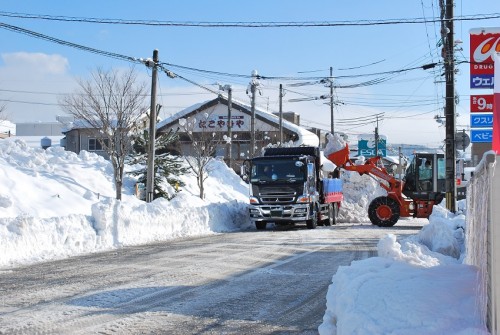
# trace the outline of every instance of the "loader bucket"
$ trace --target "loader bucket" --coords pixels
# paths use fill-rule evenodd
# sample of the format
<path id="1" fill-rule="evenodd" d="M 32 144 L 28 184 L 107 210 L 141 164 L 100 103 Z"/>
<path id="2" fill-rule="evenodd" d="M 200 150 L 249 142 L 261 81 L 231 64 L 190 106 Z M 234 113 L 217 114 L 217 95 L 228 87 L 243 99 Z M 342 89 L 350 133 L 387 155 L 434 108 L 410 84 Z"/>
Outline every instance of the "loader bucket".
<path id="1" fill-rule="evenodd" d="M 344 165 L 349 159 L 349 149 L 347 143 L 346 146 L 342 149 L 336 152 L 329 154 L 327 158 L 335 164 L 335 165 L 340 167 Z"/>

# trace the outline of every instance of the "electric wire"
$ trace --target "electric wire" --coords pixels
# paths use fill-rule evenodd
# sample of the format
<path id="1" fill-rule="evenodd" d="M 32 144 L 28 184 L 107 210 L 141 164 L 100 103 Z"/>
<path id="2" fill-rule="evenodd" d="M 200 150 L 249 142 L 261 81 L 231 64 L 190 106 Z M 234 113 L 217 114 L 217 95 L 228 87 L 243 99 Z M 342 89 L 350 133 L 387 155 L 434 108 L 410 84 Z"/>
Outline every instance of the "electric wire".
<path id="1" fill-rule="evenodd" d="M 72 16 L 60 16 L 41 14 L 18 13 L 14 12 L 0 11 L 0 16 L 7 17 L 25 19 L 34 19 L 52 21 L 104 24 L 155 26 L 197 27 L 214 28 L 271 28 L 294 27 L 334 27 L 357 26 L 391 25 L 400 24 L 417 24 L 433 22 L 441 22 L 443 19 L 435 17 L 431 19 L 421 18 L 408 18 L 369 20 L 337 21 L 267 21 L 261 22 L 251 21 L 247 22 L 241 21 L 228 22 L 192 21 L 173 21 L 151 20 L 131 20 L 111 18 L 80 17 Z M 460 16 L 455 16 L 452 21 L 463 21 L 496 19 L 500 18 L 500 13 L 489 13 L 487 14 L 479 14 Z"/>
<path id="2" fill-rule="evenodd" d="M 101 55 L 108 57 L 126 61 L 136 63 L 141 63 L 139 59 L 133 57 L 122 55 L 117 53 L 109 52 L 77 44 L 46 35 L 26 29 L 19 27 L 7 24 L 0 22 L 0 28 L 1 28 L 33 37 L 39 39 L 45 40 L 54 43 L 74 48 L 88 52 Z"/>

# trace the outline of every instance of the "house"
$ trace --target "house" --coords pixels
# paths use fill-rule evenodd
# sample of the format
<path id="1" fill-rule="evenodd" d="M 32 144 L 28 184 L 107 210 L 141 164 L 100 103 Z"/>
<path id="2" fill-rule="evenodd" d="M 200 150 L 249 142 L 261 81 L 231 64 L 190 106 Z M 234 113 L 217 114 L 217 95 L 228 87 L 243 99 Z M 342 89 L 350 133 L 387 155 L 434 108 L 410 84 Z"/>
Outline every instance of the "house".
<path id="1" fill-rule="evenodd" d="M 66 127 L 61 131 L 65 136 L 61 141 L 61 146 L 65 147 L 65 150 L 74 152 L 78 154 L 83 150 L 95 153 L 109 160 L 109 157 L 104 149 L 102 143 L 106 144 L 108 141 L 98 128 L 96 128 L 88 122 L 84 120 L 75 120 L 70 122 L 66 123 Z M 149 126 L 149 116 L 145 113 L 139 118 L 131 132 L 134 133 L 141 131 Z M 131 143 L 129 143 L 127 150 L 131 149 Z"/>
<path id="2" fill-rule="evenodd" d="M 180 122 L 187 120 L 195 121 L 191 130 L 194 135 L 208 133 L 219 139 L 228 134 L 228 99 L 221 94 L 217 98 L 191 106 L 158 123 L 157 128 L 157 135 L 171 131 L 178 131 L 179 140 L 171 150 L 185 156 L 193 155 L 192 136 L 188 136 Z M 231 103 L 231 148 L 232 168 L 238 171 L 242 161 L 250 157 L 250 152 L 252 135 L 251 131 L 252 117 L 251 106 L 233 99 Z M 279 145 L 280 139 L 280 116 L 255 108 L 255 155 L 259 155 L 262 148 L 271 145 Z M 287 120 L 299 121 L 298 115 L 291 113 L 286 113 L 282 120 L 283 130 L 283 144 L 297 146 L 303 145 L 314 146 L 319 146 L 319 139 L 317 135 L 295 123 Z M 229 160 L 228 145 L 224 140 L 217 145 L 215 156 L 223 157 L 227 164 Z"/>

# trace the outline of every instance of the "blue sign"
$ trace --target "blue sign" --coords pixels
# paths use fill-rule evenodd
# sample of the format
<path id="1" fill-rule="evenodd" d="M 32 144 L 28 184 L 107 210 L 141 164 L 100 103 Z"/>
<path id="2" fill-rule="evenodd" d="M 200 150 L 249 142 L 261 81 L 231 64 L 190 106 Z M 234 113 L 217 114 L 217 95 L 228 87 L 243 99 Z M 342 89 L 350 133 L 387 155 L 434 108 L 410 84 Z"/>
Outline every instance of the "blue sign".
<path id="1" fill-rule="evenodd" d="M 471 128 L 488 128 L 493 127 L 493 114 L 491 113 L 474 113 L 470 114 L 470 124 Z"/>
<path id="2" fill-rule="evenodd" d="M 492 134 L 493 130 L 491 129 L 471 129 L 471 142 L 474 143 L 488 143 L 492 142 Z"/>
<path id="3" fill-rule="evenodd" d="M 375 153 L 375 142 L 374 135 L 358 135 L 358 155 L 366 157 L 373 157 L 377 156 L 386 157 L 386 138 L 383 134 L 379 136 L 378 146 L 378 151 L 379 152 Z"/>
<path id="4" fill-rule="evenodd" d="M 493 86 L 494 80 L 494 79 L 493 75 L 485 74 L 487 75 L 474 75 L 470 77 L 470 88 L 473 89 L 493 89 L 494 85 Z"/>

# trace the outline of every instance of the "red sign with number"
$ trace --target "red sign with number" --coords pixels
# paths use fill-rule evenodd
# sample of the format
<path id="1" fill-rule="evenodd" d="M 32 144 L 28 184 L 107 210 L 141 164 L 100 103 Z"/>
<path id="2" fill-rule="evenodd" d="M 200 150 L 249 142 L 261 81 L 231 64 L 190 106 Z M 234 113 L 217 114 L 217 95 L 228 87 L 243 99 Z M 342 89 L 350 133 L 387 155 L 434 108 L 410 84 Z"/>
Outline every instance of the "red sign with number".
<path id="1" fill-rule="evenodd" d="M 470 109 L 471 113 L 476 113 L 493 112 L 494 97 L 495 96 L 491 94 L 489 95 L 471 95 L 470 98 Z"/>

